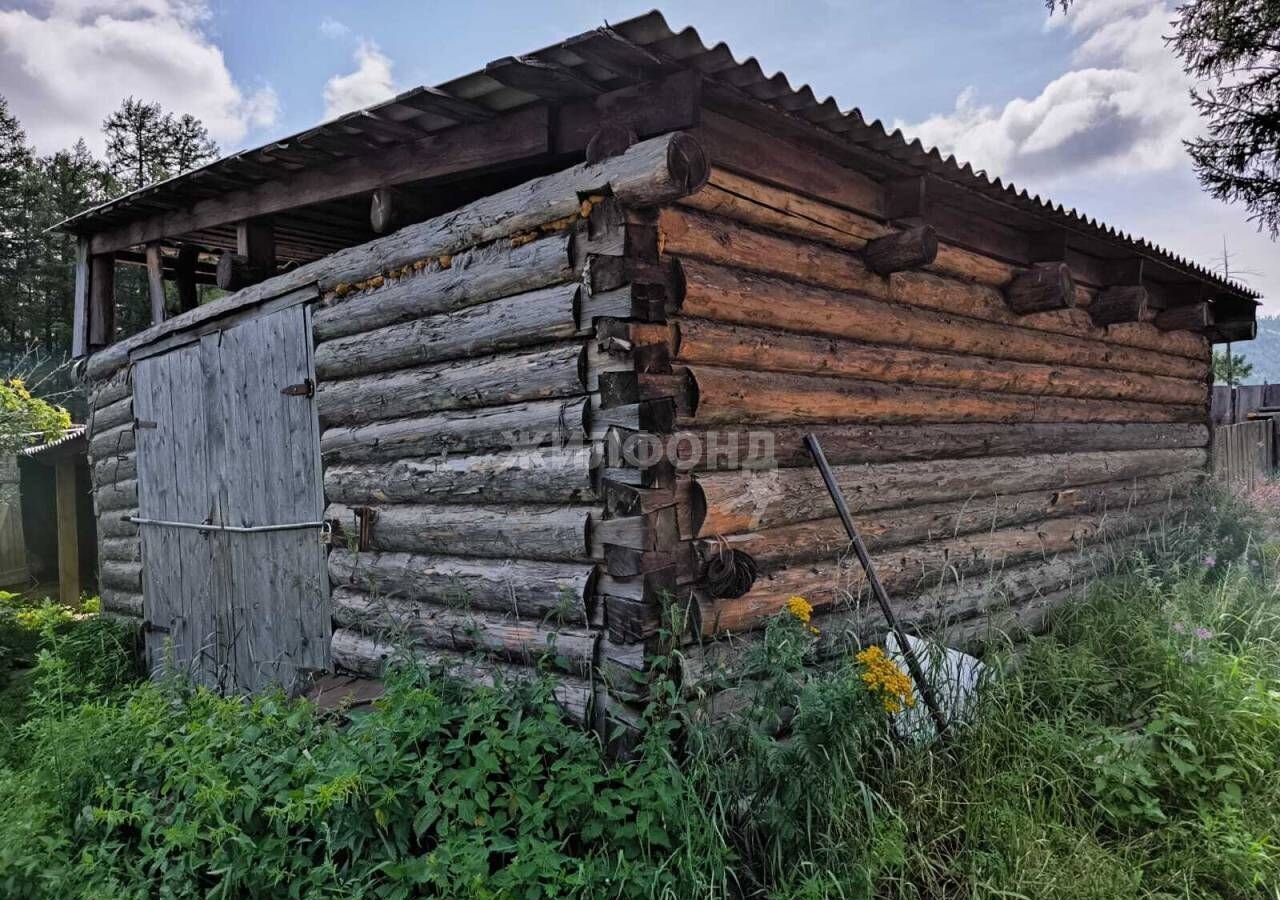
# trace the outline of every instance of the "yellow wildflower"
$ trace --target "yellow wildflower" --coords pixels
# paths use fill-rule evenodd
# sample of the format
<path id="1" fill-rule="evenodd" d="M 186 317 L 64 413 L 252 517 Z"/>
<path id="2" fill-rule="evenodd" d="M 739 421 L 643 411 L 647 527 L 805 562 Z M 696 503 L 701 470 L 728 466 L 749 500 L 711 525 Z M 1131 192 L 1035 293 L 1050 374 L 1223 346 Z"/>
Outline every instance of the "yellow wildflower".
<path id="1" fill-rule="evenodd" d="M 813 609 L 812 605 L 804 598 L 800 596 L 793 596 L 786 602 L 786 609 L 795 618 L 804 623 L 808 624 L 811 620 Z"/>
<path id="2" fill-rule="evenodd" d="M 862 651 L 856 655 L 856 659 L 864 668 L 861 678 L 872 694 L 878 696 L 886 712 L 896 714 L 915 705 L 915 698 L 911 681 L 908 675 L 891 660 L 880 646 L 876 645 Z"/>

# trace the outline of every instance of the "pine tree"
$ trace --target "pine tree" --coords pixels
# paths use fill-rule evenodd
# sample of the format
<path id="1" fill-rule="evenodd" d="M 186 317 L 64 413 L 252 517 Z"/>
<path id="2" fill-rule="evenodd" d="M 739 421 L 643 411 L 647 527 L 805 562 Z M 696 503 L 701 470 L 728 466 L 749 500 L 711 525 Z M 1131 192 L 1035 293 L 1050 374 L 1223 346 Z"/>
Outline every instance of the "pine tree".
<path id="1" fill-rule="evenodd" d="M 29 199 L 32 185 L 30 178 L 34 160 L 24 132 L 19 122 L 10 112 L 4 98 L 0 96 L 0 296 L 5 299 L 0 305 L 0 339 L 5 344 L 1 349 L 6 355 L 21 351 L 23 342 L 24 298 L 23 278 L 30 251 L 28 244 L 31 229 Z"/>
<path id="2" fill-rule="evenodd" d="M 177 118 L 163 110 L 159 103 L 146 103 L 130 96 L 104 121 L 103 128 L 106 139 L 107 165 L 123 193 L 188 170 L 216 157 L 218 153 L 218 146 L 209 139 L 207 130 L 199 120 L 187 113 Z"/>

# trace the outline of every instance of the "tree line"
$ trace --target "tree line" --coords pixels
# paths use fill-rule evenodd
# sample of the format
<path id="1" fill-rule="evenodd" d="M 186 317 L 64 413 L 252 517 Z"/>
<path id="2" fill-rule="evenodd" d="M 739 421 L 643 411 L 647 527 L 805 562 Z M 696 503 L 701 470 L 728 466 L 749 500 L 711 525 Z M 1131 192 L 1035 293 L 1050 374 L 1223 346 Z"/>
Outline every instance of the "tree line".
<path id="1" fill-rule="evenodd" d="M 101 124 L 106 156 L 97 159 L 82 138 L 70 147 L 43 156 L 35 151 L 4 97 L 0 96 L 0 299 L 0 371 L 9 371 L 20 360 L 29 367 L 34 359 L 44 367 L 66 358 L 71 348 L 73 286 L 76 245 L 74 237 L 51 229 L 66 218 L 150 183 L 196 167 L 216 157 L 220 151 L 201 122 L 191 115 L 166 112 L 160 105 L 129 97 Z M 139 267 L 123 267 L 116 279 L 117 325 L 123 333 L 135 332 L 150 323 L 145 274 Z"/>

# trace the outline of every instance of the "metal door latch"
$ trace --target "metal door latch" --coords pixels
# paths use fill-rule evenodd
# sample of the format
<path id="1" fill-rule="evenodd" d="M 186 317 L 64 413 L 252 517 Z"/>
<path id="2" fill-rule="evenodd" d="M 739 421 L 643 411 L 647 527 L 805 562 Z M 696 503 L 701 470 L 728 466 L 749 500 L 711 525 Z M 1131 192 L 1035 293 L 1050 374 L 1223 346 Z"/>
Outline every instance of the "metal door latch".
<path id="1" fill-rule="evenodd" d="M 315 394 L 315 384 L 311 378 L 307 378 L 301 383 L 290 385 L 282 389 L 281 393 L 288 396 L 296 396 L 313 397 Z"/>
<path id="2" fill-rule="evenodd" d="M 155 624 L 149 620 L 145 620 L 142 624 L 142 627 L 145 632 L 152 633 L 162 633 L 167 634 L 171 633 L 171 629 L 168 627 Z"/>

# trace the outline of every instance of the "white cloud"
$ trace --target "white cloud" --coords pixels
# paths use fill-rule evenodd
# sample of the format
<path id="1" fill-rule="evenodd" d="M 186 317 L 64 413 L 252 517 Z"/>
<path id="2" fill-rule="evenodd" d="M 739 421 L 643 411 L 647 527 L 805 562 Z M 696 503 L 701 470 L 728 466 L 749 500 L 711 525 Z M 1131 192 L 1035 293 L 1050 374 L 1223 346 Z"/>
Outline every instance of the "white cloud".
<path id="1" fill-rule="evenodd" d="M 391 73 L 392 61 L 371 41 L 361 41 L 354 55 L 357 68 L 351 73 L 330 78 L 324 86 L 325 111 L 324 116 L 326 120 L 388 99 L 395 94 L 394 84 Z"/>
<path id="2" fill-rule="evenodd" d="M 1012 99 L 1001 108 L 976 103 L 972 87 L 960 92 L 954 110 L 913 125 L 895 123 L 907 133 L 1005 179 L 1032 180 L 1038 187 L 1081 174 L 1138 174 L 1168 170 L 1185 162 L 1181 141 L 1194 135 L 1200 123 L 1186 96 L 1189 82 L 1177 59 L 1163 41 L 1174 15 L 1164 2 L 1145 0 L 1080 0 L 1067 16 L 1055 15 L 1049 27 L 1068 29 L 1082 40 L 1071 58 L 1076 67 L 1047 84 L 1037 97 Z"/>
<path id="3" fill-rule="evenodd" d="M 0 10 L 0 89 L 38 150 L 51 153 L 83 137 L 95 151 L 102 151 L 101 122 L 128 96 L 159 102 L 168 111 L 191 114 L 202 120 L 215 140 L 228 149 L 242 141 L 250 129 L 274 124 L 280 103 L 269 85 L 249 93 L 231 77 L 221 51 L 202 30 L 209 11 L 199 0 L 39 0 L 28 9 Z"/>
<path id="4" fill-rule="evenodd" d="M 350 28 L 343 23 L 329 16 L 324 16 L 319 25 L 320 32 L 326 37 L 335 39 L 342 38 L 350 34 Z"/>

